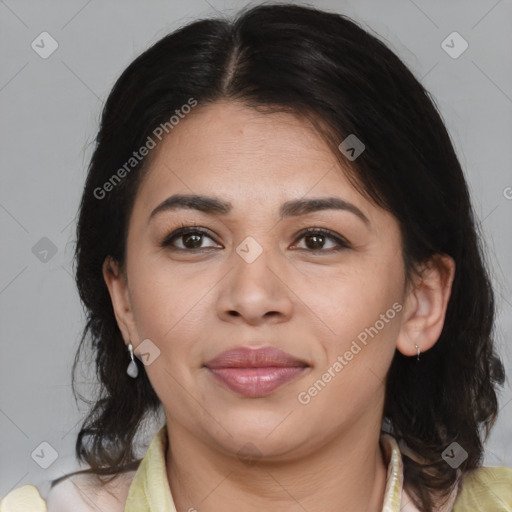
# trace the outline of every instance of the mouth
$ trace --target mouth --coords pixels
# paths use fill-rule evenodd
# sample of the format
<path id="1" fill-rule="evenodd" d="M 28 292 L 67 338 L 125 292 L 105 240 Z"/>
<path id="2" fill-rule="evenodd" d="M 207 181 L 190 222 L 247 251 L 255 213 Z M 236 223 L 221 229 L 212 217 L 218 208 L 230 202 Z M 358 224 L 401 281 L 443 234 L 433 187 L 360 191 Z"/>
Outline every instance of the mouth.
<path id="1" fill-rule="evenodd" d="M 250 397 L 262 397 L 269 394 L 279 387 L 296 378 L 310 367 L 306 362 L 276 348 L 272 347 L 265 347 L 256 349 L 251 347 L 240 347 L 224 352 L 204 365 L 215 380 L 226 388 L 240 395 Z"/>

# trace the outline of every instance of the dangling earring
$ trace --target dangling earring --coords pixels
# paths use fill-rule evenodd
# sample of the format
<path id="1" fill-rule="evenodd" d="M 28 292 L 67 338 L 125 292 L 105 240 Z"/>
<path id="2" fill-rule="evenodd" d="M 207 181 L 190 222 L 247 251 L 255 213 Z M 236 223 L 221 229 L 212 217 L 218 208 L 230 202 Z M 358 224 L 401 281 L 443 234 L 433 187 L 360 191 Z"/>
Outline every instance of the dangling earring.
<path id="1" fill-rule="evenodd" d="M 417 361 L 421 360 L 420 359 L 420 347 L 417 345 L 414 346 L 416 347 L 418 352 L 417 353 Z"/>
<path id="2" fill-rule="evenodd" d="M 139 372 L 138 371 L 138 367 L 134 359 L 133 348 L 132 344 L 130 343 L 129 342 L 128 349 L 130 353 L 131 360 L 129 364 L 127 369 L 127 373 L 130 377 L 135 378 L 137 378 Z"/>

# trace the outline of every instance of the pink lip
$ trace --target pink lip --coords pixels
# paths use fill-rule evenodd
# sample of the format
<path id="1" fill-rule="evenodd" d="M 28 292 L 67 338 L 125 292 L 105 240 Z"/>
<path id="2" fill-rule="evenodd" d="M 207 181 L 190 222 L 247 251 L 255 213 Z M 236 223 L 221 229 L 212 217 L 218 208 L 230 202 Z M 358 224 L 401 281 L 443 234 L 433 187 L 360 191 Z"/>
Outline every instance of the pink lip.
<path id="1" fill-rule="evenodd" d="M 239 347 L 222 353 L 205 364 L 215 378 L 230 389 L 245 396 L 256 397 L 265 396 L 280 386 L 302 373 L 309 365 L 305 362 L 290 355 L 274 347 L 265 347 L 256 349 L 251 347 Z"/>

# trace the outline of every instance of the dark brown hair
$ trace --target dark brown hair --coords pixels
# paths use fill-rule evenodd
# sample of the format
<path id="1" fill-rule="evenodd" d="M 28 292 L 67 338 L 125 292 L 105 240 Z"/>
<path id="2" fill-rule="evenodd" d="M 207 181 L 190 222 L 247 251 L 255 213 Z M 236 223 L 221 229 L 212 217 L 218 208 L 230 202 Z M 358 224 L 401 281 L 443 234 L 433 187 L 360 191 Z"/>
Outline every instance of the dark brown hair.
<path id="1" fill-rule="evenodd" d="M 94 354 L 99 392 L 76 440 L 76 457 L 90 466 L 89 472 L 107 476 L 138 467 L 132 443 L 145 418 L 162 407 L 144 371 L 135 380 L 127 376 L 128 353 L 116 321 L 101 265 L 109 255 L 123 266 L 129 217 L 147 162 L 143 159 L 101 199 L 96 192 L 121 168 L 161 123 L 167 122 L 172 113 L 194 97 L 199 106 L 222 100 L 237 101 L 261 111 L 287 111 L 312 119 L 363 194 L 396 217 L 402 233 L 404 263 L 408 278 L 417 267 L 438 253 L 452 256 L 457 267 L 442 333 L 433 348 L 422 354 L 420 362 L 396 352 L 387 377 L 384 416 L 392 426 L 394 435 L 428 462 L 422 463 L 404 455 L 405 481 L 421 511 L 432 511 L 436 495 L 442 496 L 457 483 L 458 474 L 440 457 L 444 449 L 456 440 L 469 455 L 459 468 L 464 473 L 481 465 L 484 442 L 497 416 L 496 384 L 504 381 L 504 369 L 493 348 L 494 298 L 465 178 L 448 134 L 432 97 L 403 63 L 383 42 L 343 15 L 290 4 L 264 4 L 243 11 L 232 20 L 219 18 L 195 21 L 164 37 L 133 61 L 116 82 L 105 104 L 79 211 L 76 247 L 76 283 L 88 317 L 73 368 L 73 389 L 75 393 L 75 371 L 85 342 Z M 351 133 L 365 144 L 365 150 L 355 161 L 349 161 L 337 147 Z"/>

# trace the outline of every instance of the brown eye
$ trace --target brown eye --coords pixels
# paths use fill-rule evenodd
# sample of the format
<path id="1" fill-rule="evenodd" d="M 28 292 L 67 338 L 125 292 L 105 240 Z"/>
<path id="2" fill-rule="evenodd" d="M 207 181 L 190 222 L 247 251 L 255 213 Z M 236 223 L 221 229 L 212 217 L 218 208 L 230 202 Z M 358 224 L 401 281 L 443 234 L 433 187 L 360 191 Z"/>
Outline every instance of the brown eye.
<path id="1" fill-rule="evenodd" d="M 308 235 L 304 237 L 307 246 L 311 249 L 315 250 L 323 248 L 326 239 L 325 235 L 319 234 L 316 234 L 312 235 Z"/>
<path id="2" fill-rule="evenodd" d="M 183 245 L 187 248 L 198 248 L 200 247 L 203 235 L 202 234 L 192 233 L 187 233 L 189 234 L 181 235 L 182 242 L 183 240 Z"/>
<path id="3" fill-rule="evenodd" d="M 305 249 L 315 252 L 334 252 L 350 248 L 350 245 L 347 241 L 327 230 L 321 229 L 312 229 L 303 233 L 299 239 L 304 239 L 306 245 Z M 334 247 L 325 247 L 326 241 L 334 242 Z"/>
<path id="4" fill-rule="evenodd" d="M 213 239 L 209 236 L 205 230 L 197 228 L 185 227 L 177 230 L 172 233 L 163 240 L 160 245 L 162 247 L 167 247 L 171 246 L 172 249 L 181 250 L 190 250 L 190 251 L 209 248 L 214 246 L 201 246 L 205 238 Z M 175 241 L 179 240 L 181 241 L 181 246 L 176 246 Z"/>

